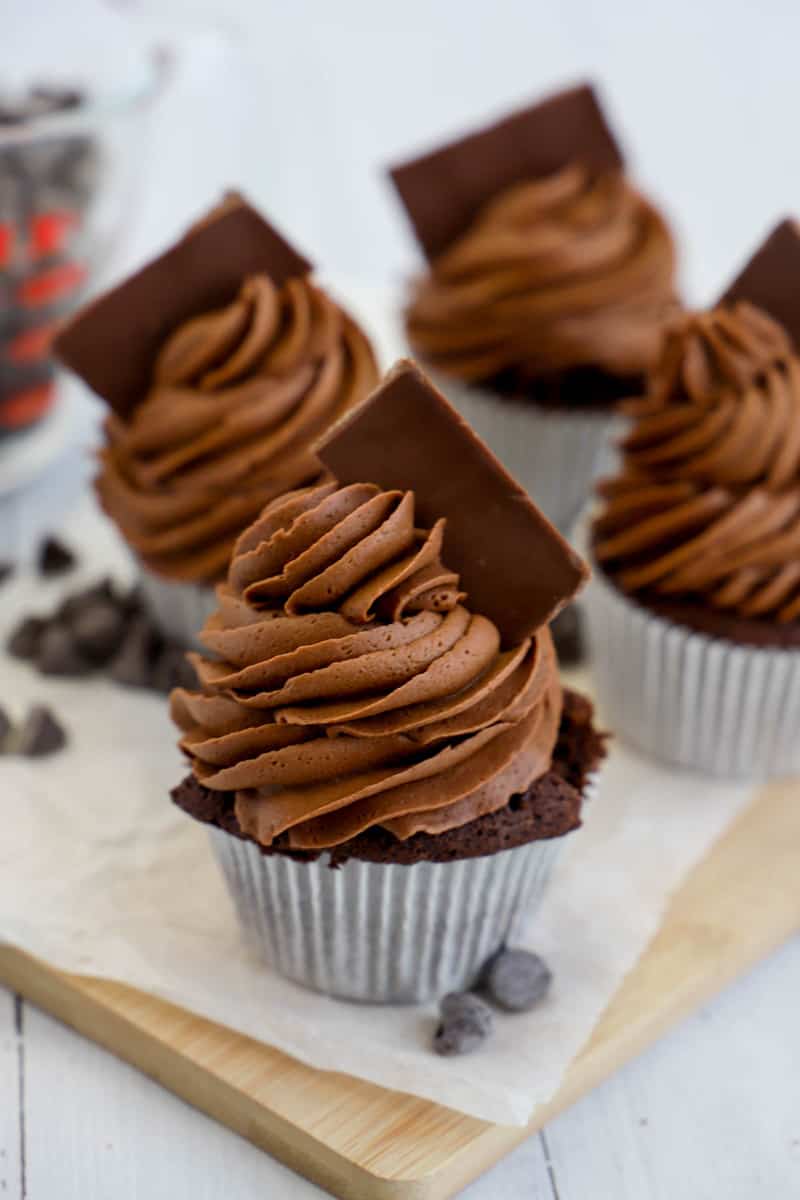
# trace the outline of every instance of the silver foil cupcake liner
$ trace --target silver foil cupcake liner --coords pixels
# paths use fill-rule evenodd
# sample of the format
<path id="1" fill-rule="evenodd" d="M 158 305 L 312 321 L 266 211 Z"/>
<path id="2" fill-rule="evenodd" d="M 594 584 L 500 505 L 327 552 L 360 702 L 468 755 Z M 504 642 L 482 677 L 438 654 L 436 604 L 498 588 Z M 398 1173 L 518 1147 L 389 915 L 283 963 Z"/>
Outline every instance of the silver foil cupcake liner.
<path id="1" fill-rule="evenodd" d="M 165 636 L 187 647 L 200 650 L 204 649 L 197 636 L 205 621 L 218 606 L 215 588 L 211 586 L 173 582 L 162 578 L 142 568 L 139 580 L 147 609 L 155 624 Z"/>
<path id="2" fill-rule="evenodd" d="M 800 650 L 752 647 L 705 635 L 673 623 L 633 603 L 598 572 L 586 591 L 585 606 L 594 682 L 605 723 L 640 750 L 673 764 L 729 778 L 756 779 L 800 773 Z"/>
<path id="3" fill-rule="evenodd" d="M 210 834 L 213 850 L 224 874 L 247 941 L 269 966 L 301 985 L 339 998 L 378 1003 L 423 1003 L 472 985 L 485 961 L 499 949 L 522 914 L 530 914 L 539 903 L 564 838 L 537 841 L 489 856 L 443 863 L 423 862 L 407 865 L 350 860 L 331 870 L 327 853 L 314 862 L 297 862 L 280 855 L 263 855 L 256 845 L 212 828 Z"/>
<path id="4" fill-rule="evenodd" d="M 624 420 L 613 412 L 548 409 L 535 404 L 509 400 L 486 390 L 468 386 L 434 372 L 432 377 L 454 406 L 559 530 L 567 535 L 591 493 L 593 482 L 601 476 L 612 472 L 616 458 L 615 440 L 624 427 Z"/>

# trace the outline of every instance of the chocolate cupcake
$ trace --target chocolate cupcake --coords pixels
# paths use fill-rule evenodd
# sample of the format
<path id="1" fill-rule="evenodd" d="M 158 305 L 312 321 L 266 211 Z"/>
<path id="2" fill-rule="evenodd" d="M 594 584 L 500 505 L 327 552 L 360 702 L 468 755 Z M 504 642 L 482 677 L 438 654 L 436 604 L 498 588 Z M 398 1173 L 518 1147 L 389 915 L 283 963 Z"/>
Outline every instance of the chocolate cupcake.
<path id="1" fill-rule="evenodd" d="M 418 1002 L 473 983 L 481 965 L 504 941 L 516 917 L 537 903 L 564 836 L 578 826 L 588 780 L 604 752 L 586 699 L 562 692 L 548 621 L 584 581 L 581 562 L 415 368 L 401 364 L 368 400 L 328 436 L 319 453 L 337 479 L 274 500 L 237 543 L 218 609 L 200 634 L 208 653 L 192 655 L 201 690 L 173 692 L 172 709 L 192 771 L 172 794 L 178 806 L 207 824 L 245 933 L 271 965 L 298 982 L 335 995 L 379 1002 Z M 523 543 L 537 569 L 519 563 Z M 448 454 L 448 472 L 436 460 Z"/>
<path id="2" fill-rule="evenodd" d="M 236 538 L 274 496 L 320 481 L 322 468 L 311 447 L 327 426 L 370 390 L 378 379 L 376 362 L 368 339 L 348 314 L 309 278 L 309 265 L 236 196 L 214 210 L 166 255 L 79 315 L 59 338 L 58 351 L 110 404 L 96 488 L 103 507 L 117 525 L 142 568 L 142 585 L 151 611 L 165 633 L 188 643 L 215 604 L 214 586 L 224 578 Z M 115 364 L 117 347 L 125 357 Z"/>
<path id="3" fill-rule="evenodd" d="M 588 496 L 606 447 L 615 409 L 620 399 L 638 394 L 661 349 L 664 321 L 675 300 L 675 249 L 663 216 L 627 181 L 622 158 L 590 88 L 582 87 L 557 96 L 391 172 L 429 262 L 428 272 L 414 286 L 406 312 L 407 337 L 416 355 L 432 370 L 450 398 L 559 528 L 568 529 Z"/>
<path id="4" fill-rule="evenodd" d="M 598 686 L 613 727 L 644 750 L 677 763 L 729 776 L 769 776 L 800 770 L 800 672 L 800 361 L 787 328 L 745 298 L 737 284 L 730 298 L 711 311 L 683 316 L 671 332 L 647 396 L 629 406 L 634 425 L 622 443 L 623 465 L 618 475 L 600 484 L 601 507 L 592 527 L 592 554 L 599 568 L 589 596 L 589 625 Z"/>

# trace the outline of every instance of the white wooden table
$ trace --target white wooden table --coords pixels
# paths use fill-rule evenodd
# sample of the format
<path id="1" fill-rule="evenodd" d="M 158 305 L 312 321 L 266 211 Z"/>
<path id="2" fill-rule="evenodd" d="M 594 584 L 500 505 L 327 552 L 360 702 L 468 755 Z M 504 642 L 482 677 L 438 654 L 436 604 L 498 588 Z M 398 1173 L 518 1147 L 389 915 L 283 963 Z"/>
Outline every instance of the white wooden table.
<path id="1" fill-rule="evenodd" d="M 523 1146 L 464 1193 L 465 1200 L 701 1200 L 795 1200 L 800 1194 L 800 1037 L 797 1014 L 800 991 L 800 938 L 785 948 Z M 308 1200 L 323 1193 L 124 1064 L 0 988 L 0 1197 L 4 1200 L 251 1200 Z"/>

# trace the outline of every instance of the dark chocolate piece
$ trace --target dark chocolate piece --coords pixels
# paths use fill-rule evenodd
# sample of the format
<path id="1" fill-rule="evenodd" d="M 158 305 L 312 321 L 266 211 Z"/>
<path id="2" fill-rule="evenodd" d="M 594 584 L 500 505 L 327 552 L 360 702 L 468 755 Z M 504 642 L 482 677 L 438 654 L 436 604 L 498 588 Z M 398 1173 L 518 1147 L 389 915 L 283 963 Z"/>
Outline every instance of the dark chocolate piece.
<path id="1" fill-rule="evenodd" d="M 36 664 L 40 672 L 46 675 L 73 678 L 82 677 L 90 672 L 92 665 L 80 649 L 70 628 L 61 624 L 56 620 L 51 620 L 47 624 L 40 639 L 36 654 Z"/>
<path id="2" fill-rule="evenodd" d="M 11 721 L 4 709 L 0 706 L 0 754 L 7 752 L 7 748 L 13 728 Z"/>
<path id="3" fill-rule="evenodd" d="M 520 1012 L 529 1011 L 547 994 L 552 981 L 552 971 L 538 955 L 521 949 L 503 949 L 489 961 L 485 969 L 481 983 L 489 999 L 499 1007 L 510 1012 Z"/>
<path id="4" fill-rule="evenodd" d="M 48 623 L 47 619 L 35 616 L 30 616 L 23 619 L 14 629 L 10 635 L 6 645 L 7 650 L 12 656 L 25 660 L 32 660 L 36 658 L 41 640 Z"/>
<path id="5" fill-rule="evenodd" d="M 182 322 L 230 302 L 246 277 L 263 271 L 278 285 L 309 270 L 311 264 L 299 253 L 241 197 L 228 197 L 168 251 L 114 289 L 89 304 L 63 328 L 54 343 L 56 354 L 125 419 L 148 390 L 153 361 L 165 338 Z"/>
<path id="6" fill-rule="evenodd" d="M 66 734 L 61 724 L 49 708 L 45 706 L 34 706 L 29 712 L 17 734 L 16 753 L 29 757 L 43 757 L 56 752 L 66 745 Z"/>
<path id="7" fill-rule="evenodd" d="M 13 564 L 6 562 L 0 562 L 0 586 L 14 575 L 14 568 Z"/>
<path id="8" fill-rule="evenodd" d="M 493 1014 L 487 1004 L 480 997 L 468 992 L 447 994 L 440 1002 L 441 1022 L 434 1035 L 433 1048 L 436 1053 L 445 1056 L 453 1056 L 471 1052 L 480 1046 L 492 1033 L 494 1024 Z"/>
<path id="9" fill-rule="evenodd" d="M 439 149 L 392 169 L 390 174 L 427 258 L 433 259 L 465 232 L 483 206 L 497 194 L 516 183 L 545 176 L 572 163 L 581 163 L 596 171 L 619 168 L 623 166 L 623 155 L 608 126 L 593 88 L 588 83 L 559 93 Z"/>
<path id="10" fill-rule="evenodd" d="M 414 490 L 418 524 L 429 527 L 440 517 L 447 518 L 443 559 L 451 569 L 458 572 L 471 608 L 495 621 L 507 646 L 520 642 L 553 617 L 575 595 L 589 575 L 586 566 L 450 404 L 411 361 L 401 360 L 368 398 L 339 421 L 316 448 L 320 458 L 342 484 L 373 482 L 385 489 Z"/>
<path id="11" fill-rule="evenodd" d="M 46 538 L 40 547 L 38 558 L 38 570 L 42 575 L 47 576 L 62 574 L 71 570 L 76 564 L 75 554 L 57 538 L 52 536 Z"/>
<path id="12" fill-rule="evenodd" d="M 730 303 L 740 300 L 745 300 L 763 309 L 783 325 L 797 346 L 800 347 L 800 223 L 787 217 L 776 226 L 721 297 L 721 303 Z"/>

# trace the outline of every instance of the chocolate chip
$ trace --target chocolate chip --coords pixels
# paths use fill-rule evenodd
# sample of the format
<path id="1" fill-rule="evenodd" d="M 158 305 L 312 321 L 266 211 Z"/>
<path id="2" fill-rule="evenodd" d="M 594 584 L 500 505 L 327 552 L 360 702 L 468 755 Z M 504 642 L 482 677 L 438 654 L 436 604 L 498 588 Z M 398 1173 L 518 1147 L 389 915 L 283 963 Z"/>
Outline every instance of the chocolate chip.
<path id="1" fill-rule="evenodd" d="M 71 630 L 57 621 L 49 622 L 41 636 L 36 655 L 36 663 L 42 674 L 65 677 L 80 677 L 91 671 L 91 665 L 80 649 Z"/>
<path id="2" fill-rule="evenodd" d="M 491 1034 L 493 1027 L 493 1015 L 487 1004 L 479 997 L 471 993 L 450 993 L 443 998 L 440 1005 L 442 1020 L 434 1036 L 433 1047 L 435 1052 L 443 1056 L 452 1056 L 468 1053 L 476 1049 Z"/>
<path id="3" fill-rule="evenodd" d="M 72 593 L 65 597 L 53 615 L 64 623 L 71 625 L 85 608 L 99 602 L 119 603 L 111 578 L 105 577 L 96 583 Z"/>
<path id="4" fill-rule="evenodd" d="M 583 622 L 579 607 L 573 603 L 566 607 L 551 623 L 550 628 L 554 640 L 559 662 L 562 667 L 578 666 L 583 660 L 585 655 L 583 631 Z"/>
<path id="5" fill-rule="evenodd" d="M 488 964 L 483 979 L 483 985 L 488 996 L 499 1007 L 511 1012 L 527 1011 L 536 1005 L 548 991 L 552 980 L 552 972 L 538 955 L 522 950 L 503 949 Z"/>
<path id="6" fill-rule="evenodd" d="M 177 687 L 184 687 L 193 688 L 197 686 L 197 680 L 195 672 L 186 658 L 185 648 L 175 644 L 166 644 L 161 650 L 153 667 L 150 679 L 150 685 L 156 690 L 167 694 Z"/>
<path id="7" fill-rule="evenodd" d="M 6 562 L 0 562 L 0 584 L 2 584 L 8 580 L 14 573 L 14 568 L 13 564 Z"/>
<path id="8" fill-rule="evenodd" d="M 47 576 L 65 573 L 73 568 L 76 563 L 75 555 L 59 540 L 54 537 L 47 537 L 39 549 L 38 568 L 41 574 Z"/>
<path id="9" fill-rule="evenodd" d="M 4 709 L 0 706 L 0 753 L 6 753 L 7 747 L 13 727 L 10 719 Z"/>
<path id="10" fill-rule="evenodd" d="M 113 657 L 109 666 L 109 675 L 117 682 L 127 686 L 145 688 L 151 686 L 154 660 L 158 651 L 158 644 L 149 622 L 142 615 L 131 620 L 118 653 Z"/>
<path id="11" fill-rule="evenodd" d="M 40 642 L 47 623 L 46 619 L 40 617 L 30 616 L 23 619 L 14 629 L 10 635 L 5 647 L 12 656 L 26 660 L 31 660 L 36 658 Z"/>
<path id="12" fill-rule="evenodd" d="M 17 753 L 29 757 L 42 757 L 56 752 L 65 746 L 67 739 L 63 727 L 48 707 L 41 705 L 32 708 L 23 722 L 17 735 L 15 748 Z"/>
<path id="13" fill-rule="evenodd" d="M 75 616 L 71 624 L 71 632 L 80 651 L 94 664 L 99 666 L 106 663 L 121 643 L 124 635 L 128 618 L 121 604 L 103 599 L 99 599 L 90 603 Z"/>

